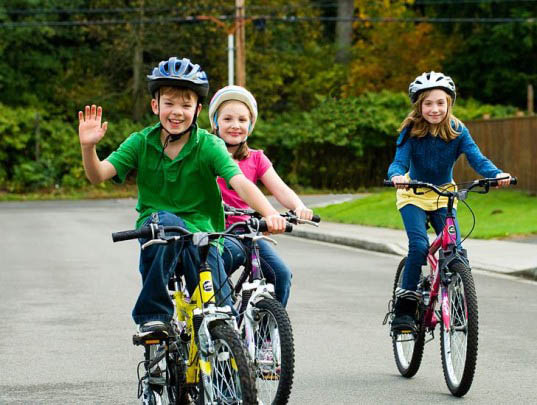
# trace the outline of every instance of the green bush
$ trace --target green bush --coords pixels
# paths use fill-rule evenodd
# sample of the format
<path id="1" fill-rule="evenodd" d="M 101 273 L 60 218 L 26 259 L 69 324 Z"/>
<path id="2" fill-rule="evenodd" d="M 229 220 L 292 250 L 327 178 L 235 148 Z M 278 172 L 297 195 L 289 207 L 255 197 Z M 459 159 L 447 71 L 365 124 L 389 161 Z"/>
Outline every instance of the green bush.
<path id="1" fill-rule="evenodd" d="M 384 91 L 379 93 L 367 93 L 360 96 L 341 99 L 325 99 L 315 108 L 306 112 L 286 112 L 270 120 L 260 120 L 249 142 L 252 147 L 264 149 L 281 176 L 290 184 L 322 189 L 341 190 L 356 189 L 380 184 L 393 157 L 398 126 L 411 108 L 405 93 L 393 93 Z M 10 108 L 0 104 L 0 190 L 12 192 L 27 192 L 54 187 L 78 188 L 88 184 L 82 165 L 76 119 L 66 122 L 34 108 Z M 103 159 L 120 145 L 130 134 L 156 122 L 156 117 L 147 115 L 141 123 L 126 119 L 110 122 L 107 133 L 97 147 L 98 156 Z M 474 101 L 457 100 L 455 114 L 463 120 L 481 118 L 485 112 L 495 118 L 513 114 L 516 109 L 506 106 L 492 106 L 480 105 Z M 200 115 L 200 126 L 210 129 L 206 113 Z"/>

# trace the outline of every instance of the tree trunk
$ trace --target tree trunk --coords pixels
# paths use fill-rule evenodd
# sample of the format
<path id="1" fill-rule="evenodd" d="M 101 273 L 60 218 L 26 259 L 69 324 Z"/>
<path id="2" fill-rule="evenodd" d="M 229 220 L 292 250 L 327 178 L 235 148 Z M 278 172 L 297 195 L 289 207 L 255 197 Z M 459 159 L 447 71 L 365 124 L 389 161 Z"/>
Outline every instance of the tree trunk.
<path id="1" fill-rule="evenodd" d="M 143 45 L 144 25 L 141 23 L 134 25 L 135 40 L 133 58 L 133 87 L 132 91 L 133 101 L 133 119 L 137 121 L 141 120 L 145 112 L 145 108 L 144 92 L 142 80 L 143 58 Z M 141 10 L 139 16 L 141 21 L 144 17 L 144 13 L 143 9 L 144 5 L 144 0 L 140 0 L 140 6 Z"/>
<path id="2" fill-rule="evenodd" d="M 354 15 L 354 0 L 337 0 L 338 10 L 337 14 L 338 20 L 336 24 L 336 46 L 337 52 L 336 57 L 336 61 L 342 63 L 347 63 L 350 59 L 350 50 L 352 42 L 352 27 L 353 23 L 351 19 Z M 340 21 L 340 19 L 347 19 L 347 21 Z"/>

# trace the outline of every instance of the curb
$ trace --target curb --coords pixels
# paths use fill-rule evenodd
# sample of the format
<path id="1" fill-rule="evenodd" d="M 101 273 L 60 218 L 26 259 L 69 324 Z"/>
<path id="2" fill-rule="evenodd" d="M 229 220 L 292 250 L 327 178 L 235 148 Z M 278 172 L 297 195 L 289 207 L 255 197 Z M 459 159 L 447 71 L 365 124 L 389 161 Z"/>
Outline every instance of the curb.
<path id="1" fill-rule="evenodd" d="M 298 229 L 295 227 L 292 232 L 285 235 L 301 238 L 342 245 L 367 250 L 401 256 L 406 256 L 407 250 L 396 244 L 384 242 L 379 240 L 344 236 L 332 233 L 321 233 Z M 520 270 L 514 270 L 500 267 L 492 268 L 470 262 L 472 268 L 479 270 L 497 274 L 502 274 L 537 281 L 537 268 L 532 268 Z"/>

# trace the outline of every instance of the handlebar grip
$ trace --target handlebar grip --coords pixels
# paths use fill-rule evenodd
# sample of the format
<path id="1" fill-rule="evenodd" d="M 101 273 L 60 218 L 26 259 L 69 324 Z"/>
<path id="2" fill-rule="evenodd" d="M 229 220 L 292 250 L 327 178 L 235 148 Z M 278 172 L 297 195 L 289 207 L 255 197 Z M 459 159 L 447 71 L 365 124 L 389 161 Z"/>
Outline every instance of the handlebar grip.
<path id="1" fill-rule="evenodd" d="M 259 232 L 268 232 L 268 228 L 265 220 L 260 220 L 259 223 Z M 285 233 L 286 232 L 292 232 L 293 228 L 293 225 L 289 223 L 286 223 Z"/>
<path id="2" fill-rule="evenodd" d="M 319 223 L 321 221 L 321 217 L 318 215 L 313 215 L 312 220 L 314 222 Z"/>
<path id="3" fill-rule="evenodd" d="M 383 180 L 383 186 L 386 187 L 394 187 L 394 185 L 392 181 L 390 180 Z"/>
<path id="4" fill-rule="evenodd" d="M 116 242 L 141 238 L 153 238 L 153 233 L 151 227 L 147 226 L 138 229 L 116 232 L 112 233 L 113 242 Z"/>

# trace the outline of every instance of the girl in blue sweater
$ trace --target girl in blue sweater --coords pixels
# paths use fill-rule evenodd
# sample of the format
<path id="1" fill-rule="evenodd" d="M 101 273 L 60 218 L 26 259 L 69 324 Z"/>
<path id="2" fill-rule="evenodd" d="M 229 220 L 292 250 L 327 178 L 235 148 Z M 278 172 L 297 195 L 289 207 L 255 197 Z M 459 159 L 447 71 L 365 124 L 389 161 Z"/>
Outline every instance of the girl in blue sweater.
<path id="1" fill-rule="evenodd" d="M 464 153 L 473 169 L 484 177 L 506 177 L 498 182 L 500 187 L 509 185 L 510 175 L 499 169 L 481 153 L 467 129 L 451 112 L 456 96 L 455 86 L 451 78 L 441 73 L 432 71 L 420 75 L 409 85 L 409 96 L 414 108 L 400 125 L 395 157 L 388 170 L 388 177 L 397 189 L 397 207 L 400 211 L 409 241 L 408 255 L 403 273 L 402 287 L 396 289 L 395 317 L 392 323 L 392 330 L 397 331 L 416 328 L 415 317 L 419 295 L 417 289 L 422 265 L 426 264 L 426 260 L 429 244 L 426 228 L 427 217 L 437 234 L 441 231 L 446 214 L 447 198 L 443 197 L 439 198 L 435 193 L 426 193 L 422 195 L 416 195 L 404 185 L 411 180 L 431 183 L 440 186 L 448 186 L 453 183 L 452 171 L 457 158 Z"/>

